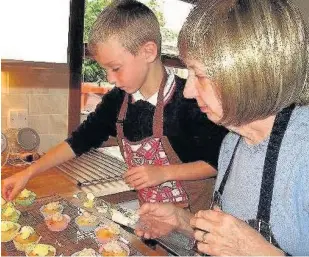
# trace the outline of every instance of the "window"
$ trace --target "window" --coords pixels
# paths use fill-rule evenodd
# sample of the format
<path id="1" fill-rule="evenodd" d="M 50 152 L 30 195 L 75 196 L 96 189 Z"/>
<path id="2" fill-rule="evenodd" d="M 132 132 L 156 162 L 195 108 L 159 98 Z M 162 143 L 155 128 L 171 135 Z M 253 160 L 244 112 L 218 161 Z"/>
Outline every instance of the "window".
<path id="1" fill-rule="evenodd" d="M 1 6 L 2 10 L 1 17 L 3 26 L 2 27 L 2 38 L 1 42 L 2 54 L 1 58 L 4 59 L 39 62 L 62 63 L 67 63 L 68 32 L 69 28 L 70 0 L 29 0 L 25 1 L 15 0 L 3 0 Z"/>

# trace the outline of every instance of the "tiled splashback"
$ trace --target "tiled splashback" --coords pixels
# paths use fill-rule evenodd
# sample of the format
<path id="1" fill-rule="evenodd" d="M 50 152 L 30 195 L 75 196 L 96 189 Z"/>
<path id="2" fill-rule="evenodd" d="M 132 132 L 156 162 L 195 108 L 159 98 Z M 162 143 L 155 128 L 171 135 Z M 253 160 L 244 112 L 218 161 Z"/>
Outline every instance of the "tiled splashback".
<path id="1" fill-rule="evenodd" d="M 67 65 L 61 64 L 41 65 L 37 63 L 22 63 L 17 65 L 13 65 L 2 63 L 1 80 L 1 131 L 5 130 L 8 126 L 7 120 L 9 113 L 9 109 L 28 109 L 28 126 L 34 129 L 39 133 L 41 141 L 39 152 L 45 152 L 53 146 L 65 139 L 68 133 L 68 110 L 69 88 L 69 69 Z"/>

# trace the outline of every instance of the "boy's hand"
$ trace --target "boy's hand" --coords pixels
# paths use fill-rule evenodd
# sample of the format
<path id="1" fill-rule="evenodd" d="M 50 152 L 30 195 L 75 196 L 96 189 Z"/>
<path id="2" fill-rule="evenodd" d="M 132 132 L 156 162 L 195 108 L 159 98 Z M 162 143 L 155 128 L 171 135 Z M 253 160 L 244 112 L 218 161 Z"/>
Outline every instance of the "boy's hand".
<path id="1" fill-rule="evenodd" d="M 30 175 L 27 169 L 24 170 L 13 175 L 7 178 L 2 181 L 2 189 L 1 187 L 2 196 L 6 201 L 10 201 L 14 200 L 17 195 L 24 189 L 27 183 L 30 178 Z"/>
<path id="2" fill-rule="evenodd" d="M 167 174 L 165 170 L 167 166 L 156 166 L 149 165 L 145 166 L 140 166 L 129 169 L 124 175 L 124 179 L 127 184 L 137 190 L 140 190 L 147 187 L 156 186 L 162 183 L 167 181 Z"/>
<path id="3" fill-rule="evenodd" d="M 175 205 L 168 203 L 146 203 L 141 206 L 139 211 L 140 219 L 139 223 L 138 223 L 135 231 L 138 236 L 142 236 L 147 239 L 152 238 L 157 238 L 161 236 L 166 235 L 175 230 L 180 226 L 179 214 Z"/>

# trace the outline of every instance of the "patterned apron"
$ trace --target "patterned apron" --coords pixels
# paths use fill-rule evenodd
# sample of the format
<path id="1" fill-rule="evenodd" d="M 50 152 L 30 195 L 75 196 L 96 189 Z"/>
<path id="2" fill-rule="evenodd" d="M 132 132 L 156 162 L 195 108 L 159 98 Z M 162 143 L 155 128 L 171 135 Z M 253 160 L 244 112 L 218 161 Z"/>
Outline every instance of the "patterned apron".
<path id="1" fill-rule="evenodd" d="M 167 137 L 163 135 L 163 122 L 164 100 L 164 89 L 167 75 L 165 74 L 161 83 L 158 95 L 158 100 L 153 119 L 153 136 L 144 139 L 140 141 L 134 142 L 129 141 L 124 135 L 123 128 L 123 124 L 126 114 L 130 95 L 126 94 L 123 102 L 120 111 L 116 125 L 117 129 L 117 140 L 122 154 L 129 168 L 145 165 L 159 165 L 180 164 L 181 162 L 179 158 L 171 146 Z M 167 181 L 157 186 L 149 187 L 138 191 L 138 198 L 141 204 L 147 202 L 171 202 L 176 204 L 181 207 L 188 207 L 188 197 L 180 181 Z"/>
<path id="2" fill-rule="evenodd" d="M 267 241 L 271 243 L 275 246 L 281 249 L 281 248 L 275 239 L 273 234 L 269 223 L 270 219 L 271 205 L 272 200 L 275 176 L 277 163 L 281 144 L 293 110 L 296 107 L 293 105 L 284 109 L 276 116 L 273 128 L 271 132 L 264 163 L 263 173 L 260 194 L 257 216 L 256 219 L 251 219 L 246 221 L 249 225 L 258 231 Z M 221 183 L 218 191 L 215 191 L 212 202 L 211 207 L 212 208 L 216 205 L 222 209 L 222 195 L 233 164 L 234 159 L 240 140 L 241 136 L 237 142 L 231 159 Z M 284 254 L 289 255 L 288 252 Z"/>

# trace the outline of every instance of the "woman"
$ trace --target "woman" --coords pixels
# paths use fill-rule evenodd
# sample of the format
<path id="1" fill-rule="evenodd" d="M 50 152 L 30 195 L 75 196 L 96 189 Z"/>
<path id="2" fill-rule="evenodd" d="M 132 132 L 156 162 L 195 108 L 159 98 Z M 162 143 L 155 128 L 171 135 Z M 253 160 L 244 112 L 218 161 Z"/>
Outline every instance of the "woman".
<path id="1" fill-rule="evenodd" d="M 189 70 L 189 77 L 184 91 L 187 98 L 195 98 L 202 112 L 206 114 L 210 120 L 231 130 L 224 140 L 220 150 L 218 173 L 213 200 L 212 210 L 199 211 L 195 216 L 171 205 L 147 204 L 141 207 L 140 212 L 145 221 L 152 218 L 152 230 L 137 230 L 137 235 L 153 238 L 167 233 L 176 228 L 194 236 L 198 243 L 198 249 L 203 253 L 213 255 L 309 255 L 309 138 L 309 95 L 306 80 L 308 76 L 308 35 L 298 10 L 287 1 L 283 0 L 218 0 L 201 2 L 192 10 L 179 36 L 179 48 L 181 56 Z M 165 223 L 163 230 L 158 222 L 154 223 L 154 219 Z"/>

